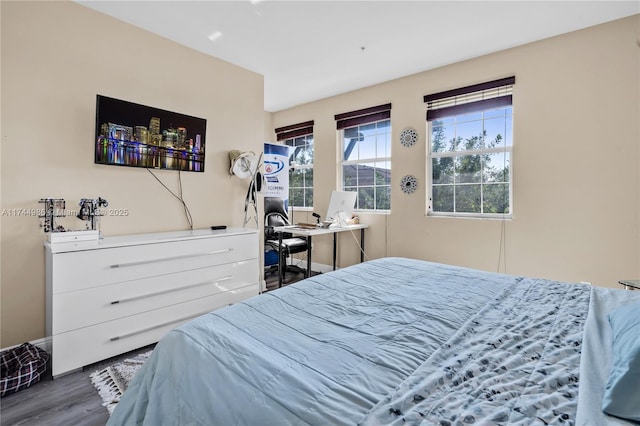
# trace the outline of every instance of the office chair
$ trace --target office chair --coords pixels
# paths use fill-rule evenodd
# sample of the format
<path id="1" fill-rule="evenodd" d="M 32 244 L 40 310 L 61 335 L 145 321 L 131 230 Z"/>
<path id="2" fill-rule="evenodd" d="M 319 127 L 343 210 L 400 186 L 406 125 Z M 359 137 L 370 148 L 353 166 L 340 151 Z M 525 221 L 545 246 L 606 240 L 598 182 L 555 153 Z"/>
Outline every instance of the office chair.
<path id="1" fill-rule="evenodd" d="M 296 253 L 306 252 L 308 248 L 307 240 L 305 238 L 295 237 L 288 233 L 282 234 L 282 245 L 279 251 L 279 238 L 278 233 L 273 230 L 274 227 L 290 225 L 287 212 L 284 205 L 284 200 L 278 197 L 264 197 L 264 202 L 265 226 L 264 230 L 265 234 L 265 247 L 275 250 L 280 252 L 279 263 L 281 265 L 282 281 L 284 282 L 286 272 L 305 273 L 306 270 L 294 265 L 287 265 L 286 258 Z"/>

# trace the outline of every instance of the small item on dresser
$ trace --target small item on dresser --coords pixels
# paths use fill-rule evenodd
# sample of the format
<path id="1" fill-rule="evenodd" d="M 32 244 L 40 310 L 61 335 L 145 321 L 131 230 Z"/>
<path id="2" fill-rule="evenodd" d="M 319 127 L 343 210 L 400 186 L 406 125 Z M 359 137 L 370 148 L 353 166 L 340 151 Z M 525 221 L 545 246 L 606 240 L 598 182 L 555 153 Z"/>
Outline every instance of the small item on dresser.
<path id="1" fill-rule="evenodd" d="M 43 198 L 38 202 L 46 204 L 43 209 L 39 209 L 40 213 L 39 217 L 40 221 L 40 227 L 42 227 L 45 233 L 54 232 L 60 232 L 65 230 L 63 226 L 55 224 L 57 218 L 65 216 L 65 199 Z"/>
<path id="2" fill-rule="evenodd" d="M 100 197 L 96 198 L 98 199 L 82 198 L 79 203 L 80 208 L 76 217 L 87 222 L 86 227 L 87 230 L 99 230 L 100 217 L 103 216 L 105 212 L 100 210 L 101 207 L 108 207 L 108 201 Z"/>
<path id="3" fill-rule="evenodd" d="M 215 230 L 223 230 L 227 228 L 227 226 L 225 225 L 215 225 L 210 227 L 212 228 L 210 229 Z"/>

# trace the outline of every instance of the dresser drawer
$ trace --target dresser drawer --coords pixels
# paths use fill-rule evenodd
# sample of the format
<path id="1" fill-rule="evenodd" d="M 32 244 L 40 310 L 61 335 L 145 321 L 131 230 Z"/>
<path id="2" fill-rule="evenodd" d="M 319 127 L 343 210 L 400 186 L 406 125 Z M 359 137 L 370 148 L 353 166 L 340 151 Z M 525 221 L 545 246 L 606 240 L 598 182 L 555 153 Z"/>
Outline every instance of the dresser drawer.
<path id="1" fill-rule="evenodd" d="M 52 347 L 55 355 L 52 359 L 52 375 L 56 376 L 88 364 L 157 342 L 165 333 L 191 319 L 211 311 L 237 302 L 258 294 L 258 285 L 254 284 L 223 293 L 165 307 L 112 321 L 110 321 L 64 333 L 52 335 Z"/>
<path id="2" fill-rule="evenodd" d="M 108 248 L 53 254 L 52 269 L 53 294 L 165 275 L 173 273 L 257 258 L 257 239 L 255 234 L 240 235 L 169 242 L 161 242 L 113 248 Z"/>
<path id="3" fill-rule="evenodd" d="M 173 273 L 165 275 L 75 291 L 53 294 L 53 308 L 52 335 L 100 323 L 207 296 L 218 294 L 255 284 L 258 267 L 258 261 L 255 259 L 216 266 Z"/>

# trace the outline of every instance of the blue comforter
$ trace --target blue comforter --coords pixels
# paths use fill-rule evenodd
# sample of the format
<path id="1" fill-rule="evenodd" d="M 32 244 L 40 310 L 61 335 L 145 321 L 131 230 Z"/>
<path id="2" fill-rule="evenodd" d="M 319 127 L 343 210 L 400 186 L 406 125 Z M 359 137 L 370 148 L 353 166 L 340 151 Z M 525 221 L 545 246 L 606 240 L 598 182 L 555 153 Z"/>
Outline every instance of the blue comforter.
<path id="1" fill-rule="evenodd" d="M 420 423 L 427 412 L 452 424 L 476 413 L 474 421 L 497 414 L 489 411 L 488 392 L 517 393 L 523 419 L 528 418 L 527 408 L 541 403 L 546 416 L 554 416 L 554 403 L 570 423 L 575 414 L 581 328 L 588 309 L 589 287 L 510 276 L 402 258 L 388 258 L 375 260 L 311 278 L 197 318 L 165 335 L 131 384 L 109 420 L 110 425 L 138 424 L 161 425 L 273 425 L 405 424 Z M 492 369 L 519 372 L 505 381 L 487 382 L 480 372 L 488 359 Z M 476 397 L 461 396 L 457 402 L 447 400 L 468 383 L 483 390 Z M 541 398 L 540 391 L 556 390 L 558 398 Z M 436 407 L 447 406 L 446 418 Z M 547 334 L 538 345 L 539 331 Z M 440 391 L 430 391 L 438 384 L 444 385 Z M 499 361 L 504 354 L 509 360 Z"/>

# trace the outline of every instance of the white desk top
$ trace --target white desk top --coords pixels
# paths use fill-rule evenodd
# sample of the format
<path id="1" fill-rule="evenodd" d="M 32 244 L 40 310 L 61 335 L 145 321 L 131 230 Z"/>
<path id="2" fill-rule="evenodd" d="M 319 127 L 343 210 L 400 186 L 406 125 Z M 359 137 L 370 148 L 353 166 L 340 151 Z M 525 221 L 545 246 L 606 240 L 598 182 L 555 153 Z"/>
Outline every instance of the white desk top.
<path id="1" fill-rule="evenodd" d="M 369 224 L 355 224 L 342 227 L 336 227 L 322 228 L 318 227 L 312 229 L 300 227 L 295 225 L 281 226 L 273 228 L 275 232 L 285 232 L 290 233 L 295 235 L 308 236 L 313 236 L 327 234 L 332 234 L 341 232 L 365 229 L 369 228 Z"/>

